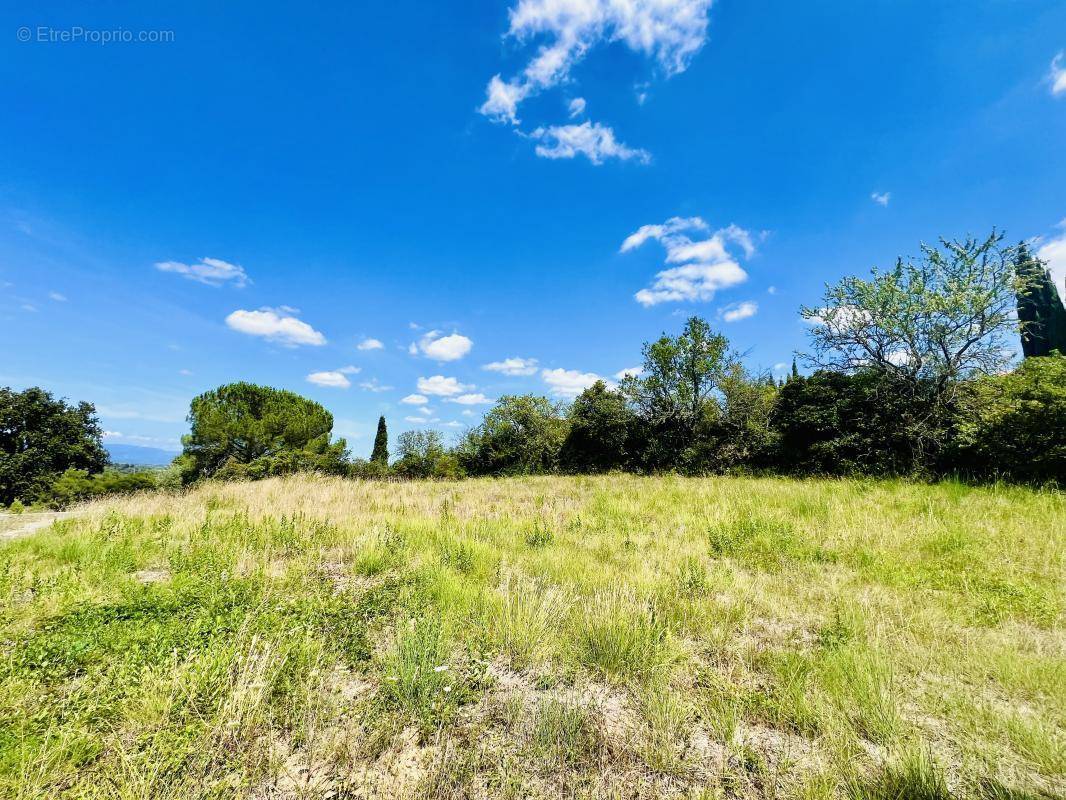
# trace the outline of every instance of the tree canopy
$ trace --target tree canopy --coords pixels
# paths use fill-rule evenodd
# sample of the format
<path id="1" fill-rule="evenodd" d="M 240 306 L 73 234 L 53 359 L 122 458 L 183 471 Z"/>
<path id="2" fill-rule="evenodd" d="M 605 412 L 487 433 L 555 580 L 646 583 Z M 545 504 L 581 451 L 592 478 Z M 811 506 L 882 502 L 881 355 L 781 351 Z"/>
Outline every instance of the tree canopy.
<path id="1" fill-rule="evenodd" d="M 189 413 L 190 432 L 183 440 L 182 466 L 187 480 L 216 475 L 260 477 L 306 469 L 340 473 L 346 470 L 346 443 L 344 439 L 331 441 L 333 418 L 320 404 L 289 391 L 240 382 L 219 387 L 193 399 Z"/>
<path id="2" fill-rule="evenodd" d="M 1066 309 L 1044 263 L 1030 254 L 1026 245 L 1022 243 L 1017 247 L 1016 266 L 1016 275 L 1018 283 L 1017 298 L 1017 313 L 1021 329 L 1021 340 L 1024 357 L 1048 357 L 1054 350 L 1066 355 Z"/>
<path id="3" fill-rule="evenodd" d="M 109 461 L 102 444 L 102 432 L 92 405 L 85 402 L 72 405 L 42 389 L 34 387 L 18 392 L 8 388 L 0 388 L 0 503 L 9 504 L 15 500 L 32 501 L 42 494 L 60 474 L 69 469 L 82 470 L 89 474 L 101 472 Z"/>
<path id="4" fill-rule="evenodd" d="M 387 464 L 389 460 L 388 441 L 388 435 L 385 417 L 382 414 L 379 419 L 376 433 L 371 456 L 371 462 L 377 464 Z"/>
<path id="5" fill-rule="evenodd" d="M 870 279 L 850 276 L 827 288 L 821 306 L 801 308 L 801 315 L 810 323 L 814 354 L 807 358 L 818 366 L 852 373 L 870 368 L 913 385 L 929 381 L 938 392 L 948 388 L 953 381 L 976 374 L 991 374 L 1001 369 L 1008 360 L 1006 344 L 1018 328 L 1015 316 L 1016 295 L 1019 287 L 1014 268 L 1016 249 L 1002 246 L 1003 235 L 994 232 L 984 240 L 941 240 L 941 248 L 922 244 L 920 259 L 898 259 L 894 268 L 884 273 L 874 268 Z"/>

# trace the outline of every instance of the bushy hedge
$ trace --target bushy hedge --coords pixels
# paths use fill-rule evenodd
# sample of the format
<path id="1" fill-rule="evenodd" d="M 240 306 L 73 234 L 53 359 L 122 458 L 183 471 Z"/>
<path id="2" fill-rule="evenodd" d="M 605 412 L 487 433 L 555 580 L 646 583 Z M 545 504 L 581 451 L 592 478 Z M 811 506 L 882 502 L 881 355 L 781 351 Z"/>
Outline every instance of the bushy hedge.
<path id="1" fill-rule="evenodd" d="M 84 470 L 70 469 L 61 474 L 49 487 L 40 493 L 36 499 L 39 504 L 54 508 L 65 508 L 73 504 L 105 495 L 125 493 L 158 488 L 165 480 L 164 473 L 148 471 L 138 472 L 122 472 L 108 469 L 101 473 L 91 474 Z"/>

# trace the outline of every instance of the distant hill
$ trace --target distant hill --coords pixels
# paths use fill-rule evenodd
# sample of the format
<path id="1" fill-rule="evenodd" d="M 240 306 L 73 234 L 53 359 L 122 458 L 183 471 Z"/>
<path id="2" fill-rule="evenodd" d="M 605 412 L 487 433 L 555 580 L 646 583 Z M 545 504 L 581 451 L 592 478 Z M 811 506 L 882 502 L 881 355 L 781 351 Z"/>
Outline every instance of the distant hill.
<path id="1" fill-rule="evenodd" d="M 115 443 L 106 443 L 105 448 L 110 455 L 112 463 L 119 464 L 128 464 L 150 466 L 159 466 L 168 465 L 178 453 L 157 448 Z"/>

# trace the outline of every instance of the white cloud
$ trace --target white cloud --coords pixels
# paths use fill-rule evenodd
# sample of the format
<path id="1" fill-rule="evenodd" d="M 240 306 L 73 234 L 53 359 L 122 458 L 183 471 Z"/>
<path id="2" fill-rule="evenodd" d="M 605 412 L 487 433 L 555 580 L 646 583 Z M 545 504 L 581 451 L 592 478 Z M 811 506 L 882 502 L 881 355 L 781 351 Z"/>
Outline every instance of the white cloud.
<path id="1" fill-rule="evenodd" d="M 582 97 L 576 97 L 569 102 L 568 106 L 569 116 L 572 118 L 580 116 L 585 113 L 586 105 L 586 100 Z"/>
<path id="2" fill-rule="evenodd" d="M 634 296 L 641 305 L 650 306 L 664 302 L 705 301 L 712 299 L 717 290 L 737 285 L 747 280 L 747 273 L 734 261 L 726 261 L 715 264 L 690 264 L 662 271 L 656 274 L 656 279 L 650 288 L 638 291 Z"/>
<path id="3" fill-rule="evenodd" d="M 771 295 L 776 295 L 777 291 L 778 291 L 776 286 L 772 285 L 767 288 L 767 293 Z"/>
<path id="4" fill-rule="evenodd" d="M 803 317 L 804 322 L 811 325 L 825 325 L 833 332 L 839 334 L 860 331 L 871 323 L 872 319 L 870 312 L 850 305 L 818 308 L 818 313 L 811 317 Z"/>
<path id="5" fill-rule="evenodd" d="M 559 368 L 555 369 L 544 369 L 541 373 L 542 378 L 548 385 L 553 394 L 560 397 L 569 398 L 575 397 L 587 388 L 603 378 L 595 373 Z"/>
<path id="6" fill-rule="evenodd" d="M 373 338 L 366 338 L 356 346 L 359 351 L 368 351 L 382 349 L 385 347 L 380 340 Z"/>
<path id="7" fill-rule="evenodd" d="M 359 385 L 364 390 L 376 393 L 384 392 L 393 390 L 394 386 L 380 384 L 377 378 L 370 378 L 369 380 L 361 382 Z"/>
<path id="8" fill-rule="evenodd" d="M 790 365 L 784 362 L 774 363 L 773 370 L 775 372 L 781 372 L 787 370 Z"/>
<path id="9" fill-rule="evenodd" d="M 619 371 L 614 375 L 615 379 L 620 380 L 628 376 L 638 377 L 643 374 L 644 371 L 642 367 L 629 367 Z"/>
<path id="10" fill-rule="evenodd" d="M 475 416 L 475 412 L 473 410 L 469 409 L 465 409 L 460 412 L 464 416 L 471 417 Z"/>
<path id="11" fill-rule="evenodd" d="M 538 156 L 551 159 L 571 159 L 579 155 L 585 155 L 593 165 L 601 165 L 606 159 L 617 158 L 624 161 L 634 159 L 641 163 L 648 164 L 652 158 L 646 150 L 631 148 L 616 140 L 613 130 L 607 126 L 587 121 L 583 123 L 558 126 L 540 127 L 534 130 L 529 136 L 542 143 L 536 144 L 535 151 Z"/>
<path id="12" fill-rule="evenodd" d="M 463 427 L 462 423 L 453 420 L 448 422 L 444 423 L 445 426 L 455 428 Z"/>
<path id="13" fill-rule="evenodd" d="M 448 362 L 460 359 L 472 349 L 473 341 L 467 337 L 456 333 L 446 336 L 442 335 L 440 331 L 434 330 L 427 333 L 416 342 L 411 344 L 408 349 L 409 353 L 413 355 L 422 354 L 431 359 L 443 362 Z"/>
<path id="14" fill-rule="evenodd" d="M 67 302 L 67 297 L 59 292 L 51 291 L 47 296 L 52 300 L 58 302 Z"/>
<path id="15" fill-rule="evenodd" d="M 876 203 L 884 207 L 887 207 L 891 198 L 891 192 L 884 192 L 882 193 L 876 192 L 871 193 L 871 200 Z"/>
<path id="16" fill-rule="evenodd" d="M 1052 59 L 1049 77 L 1051 86 L 1051 92 L 1053 96 L 1058 96 L 1066 93 L 1066 69 L 1062 66 L 1064 57 L 1064 53 L 1060 52 Z"/>
<path id="17" fill-rule="evenodd" d="M 428 378 L 420 377 L 417 381 L 417 388 L 419 393 L 427 395 L 448 397 L 458 395 L 475 387 L 460 383 L 456 378 L 437 375 Z"/>
<path id="18" fill-rule="evenodd" d="M 1061 298 L 1066 300 L 1066 218 L 1058 226 L 1062 232 L 1059 236 L 1052 238 L 1041 244 L 1036 254 L 1037 258 L 1045 262 Z"/>
<path id="19" fill-rule="evenodd" d="M 350 387 L 350 382 L 345 373 L 340 370 L 330 370 L 310 373 L 305 377 L 308 382 L 321 387 L 340 388 L 346 389 Z"/>
<path id="20" fill-rule="evenodd" d="M 486 90 L 486 100 L 479 109 L 480 113 L 500 121 L 504 121 L 514 124 L 518 124 L 517 111 L 517 105 L 529 95 L 530 88 L 514 82 L 505 82 L 498 73 L 490 80 Z"/>
<path id="21" fill-rule="evenodd" d="M 265 307 L 255 311 L 243 310 L 236 310 L 226 317 L 226 325 L 232 329 L 249 335 L 262 337 L 286 346 L 310 345 L 319 346 L 326 344 L 326 337 L 308 324 L 293 316 L 294 310 L 289 307 L 271 308 Z"/>
<path id="22" fill-rule="evenodd" d="M 401 402 L 410 405 L 425 405 L 429 402 L 426 396 L 419 394 L 410 394 L 401 399 Z"/>
<path id="23" fill-rule="evenodd" d="M 510 25 L 507 36 L 523 43 L 542 37 L 546 39 L 518 77 L 505 82 L 498 74 L 489 81 L 481 113 L 501 121 L 517 123 L 517 105 L 531 95 L 567 80 L 573 67 L 597 44 L 620 42 L 632 50 L 654 59 L 668 76 L 683 71 L 706 39 L 707 15 L 712 0 L 519 0 L 510 12 Z"/>
<path id="24" fill-rule="evenodd" d="M 752 301 L 746 301 L 729 305 L 721 310 L 722 319 L 726 322 L 735 322 L 755 316 L 758 311 L 758 304 Z"/>
<path id="25" fill-rule="evenodd" d="M 194 374 L 191 370 L 187 369 L 180 369 L 179 374 L 183 376 L 191 376 Z"/>
<path id="26" fill-rule="evenodd" d="M 250 281 L 243 267 L 216 258 L 202 258 L 198 263 L 188 264 L 173 261 L 157 262 L 154 266 L 160 271 L 176 273 L 188 279 L 218 287 L 230 281 L 239 288 L 247 285 Z"/>
<path id="27" fill-rule="evenodd" d="M 469 393 L 446 399 L 446 402 L 456 403 L 464 405 L 469 405 L 490 404 L 495 402 L 481 393 Z"/>
<path id="28" fill-rule="evenodd" d="M 440 422 L 439 418 L 418 417 L 414 416 L 408 416 L 403 418 L 407 423 L 420 424 L 431 424 Z"/>
<path id="29" fill-rule="evenodd" d="M 646 307 L 664 302 L 705 301 L 712 299 L 718 290 L 740 284 L 747 280 L 747 273 L 729 253 L 727 244 L 738 245 L 748 259 L 755 253 L 754 239 L 749 232 L 733 224 L 718 230 L 708 237 L 709 225 L 699 217 L 684 218 L 674 217 L 662 224 L 644 225 L 624 240 L 619 251 L 623 253 L 638 248 L 651 239 L 659 241 L 666 251 L 666 264 L 681 264 L 658 272 L 651 286 L 636 293 L 634 298 Z M 689 233 L 700 233 L 703 237 L 693 241 Z"/>
<path id="30" fill-rule="evenodd" d="M 498 372 L 510 376 L 526 376 L 536 374 L 538 367 L 538 360 L 534 358 L 527 358 L 513 357 L 483 365 L 482 369 L 489 371 Z"/>

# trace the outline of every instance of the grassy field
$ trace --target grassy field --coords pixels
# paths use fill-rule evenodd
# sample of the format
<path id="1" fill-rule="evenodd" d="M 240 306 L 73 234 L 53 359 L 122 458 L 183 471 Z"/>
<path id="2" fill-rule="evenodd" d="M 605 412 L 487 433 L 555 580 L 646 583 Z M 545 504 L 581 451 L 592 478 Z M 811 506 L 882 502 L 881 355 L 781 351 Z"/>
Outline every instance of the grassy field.
<path id="1" fill-rule="evenodd" d="M 95 503 L 76 517 L 0 545 L 0 796 L 100 798 L 592 797 L 895 798 L 1038 798 L 1066 796 L 1066 638 L 1063 627 L 1066 496 L 1021 489 L 903 482 L 609 477 L 386 484 L 303 477 L 246 484 L 207 485 L 186 495 L 146 495 Z"/>

